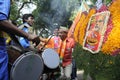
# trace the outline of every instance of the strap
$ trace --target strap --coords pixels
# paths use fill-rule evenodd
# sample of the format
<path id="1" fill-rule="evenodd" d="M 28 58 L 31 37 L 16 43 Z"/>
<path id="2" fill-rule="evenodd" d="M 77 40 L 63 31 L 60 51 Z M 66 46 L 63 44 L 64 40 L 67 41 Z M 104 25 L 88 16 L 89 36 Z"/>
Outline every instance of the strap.
<path id="1" fill-rule="evenodd" d="M 62 43 L 60 53 L 60 59 L 63 59 L 65 51 L 66 45 L 66 41 L 65 39 Z"/>
<path id="2" fill-rule="evenodd" d="M 23 24 L 19 26 L 19 27 L 17 28 L 22 30 L 23 29 L 25 25 Z"/>

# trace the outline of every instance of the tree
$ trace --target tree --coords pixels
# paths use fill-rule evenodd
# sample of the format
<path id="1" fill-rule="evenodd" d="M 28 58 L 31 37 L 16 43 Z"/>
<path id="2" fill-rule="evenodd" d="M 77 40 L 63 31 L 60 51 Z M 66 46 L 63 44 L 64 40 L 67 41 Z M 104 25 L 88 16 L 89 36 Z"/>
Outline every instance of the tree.
<path id="1" fill-rule="evenodd" d="M 76 7 L 77 9 L 80 5 L 78 0 L 39 0 L 39 2 L 37 4 L 37 8 L 34 13 L 36 13 L 34 14 L 38 13 L 36 19 L 36 28 L 46 28 L 46 27 L 52 30 L 56 27 L 58 27 L 62 25 L 62 26 L 66 26 L 67 28 L 69 20 L 69 19 L 72 14 L 72 11 L 74 11 Z"/>
<path id="2" fill-rule="evenodd" d="M 25 6 L 29 7 L 29 4 L 36 4 L 38 0 L 21 0 L 17 1 L 17 0 L 13 2 L 15 3 L 11 5 L 10 18 L 12 21 L 18 21 L 16 22 L 21 23 L 21 19 L 20 19 L 22 15 L 21 9 L 22 10 Z"/>

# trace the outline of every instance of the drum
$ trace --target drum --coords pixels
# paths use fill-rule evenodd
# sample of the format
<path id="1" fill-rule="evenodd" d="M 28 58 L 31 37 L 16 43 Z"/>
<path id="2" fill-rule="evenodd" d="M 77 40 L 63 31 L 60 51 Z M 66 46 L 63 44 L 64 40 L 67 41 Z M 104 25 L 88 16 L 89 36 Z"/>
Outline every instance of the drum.
<path id="1" fill-rule="evenodd" d="M 7 50 L 9 58 L 9 61 L 10 67 L 14 62 L 22 53 L 22 49 L 21 49 L 17 46 L 7 46 Z"/>
<path id="2" fill-rule="evenodd" d="M 41 75 L 43 71 L 44 67 L 42 58 L 37 54 L 36 53 L 32 51 L 24 53 L 25 54 L 20 54 L 21 53 L 17 52 L 17 50 L 9 48 L 8 49 L 8 54 L 10 57 L 10 59 L 13 57 L 13 60 L 10 60 L 9 61 L 11 65 L 12 63 L 12 66 L 10 70 L 10 80 L 39 80 L 39 78 Z M 11 58 L 10 54 L 11 55 L 13 54 L 11 53 L 10 52 L 16 52 L 17 54 L 15 55 L 18 55 L 19 54 L 19 56 L 12 56 Z M 16 61 L 13 61 L 14 59 Z M 16 53 L 13 53 L 14 54 Z"/>
<path id="3" fill-rule="evenodd" d="M 42 53 L 41 56 L 42 56 L 44 63 L 44 67 L 47 69 L 44 69 L 44 72 L 49 72 L 49 71 L 57 69 L 59 66 L 59 61 L 60 63 L 59 59 L 60 61 L 58 53 L 54 50 L 50 48 L 47 48 L 49 49 L 45 49 Z"/>

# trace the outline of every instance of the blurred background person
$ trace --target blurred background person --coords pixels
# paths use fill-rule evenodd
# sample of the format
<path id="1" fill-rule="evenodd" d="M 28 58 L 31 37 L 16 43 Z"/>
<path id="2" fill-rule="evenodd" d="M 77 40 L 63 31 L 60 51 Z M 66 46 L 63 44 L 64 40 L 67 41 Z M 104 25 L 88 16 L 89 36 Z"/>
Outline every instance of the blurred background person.
<path id="1" fill-rule="evenodd" d="M 53 49 L 58 53 L 58 57 L 60 52 L 60 48 L 62 41 L 61 39 L 58 35 L 59 30 L 58 32 L 59 29 L 57 28 L 55 28 L 53 32 L 54 33 L 50 35 L 47 39 L 40 37 L 41 42 L 42 41 L 37 47 L 39 50 L 43 50 L 49 48 Z M 55 80 L 57 77 L 58 79 L 58 77 L 60 74 L 60 69 L 58 66 L 55 71 L 51 72 L 50 73 L 46 75 L 47 74 L 43 74 L 43 80 L 45 80 L 47 78 Z"/>
<path id="2" fill-rule="evenodd" d="M 23 24 L 18 27 L 20 29 L 29 34 L 34 34 L 32 26 L 34 23 L 34 16 L 31 14 L 24 14 L 22 18 L 23 22 Z M 27 49 L 34 50 L 34 48 L 33 44 L 29 41 L 28 40 L 28 39 L 23 37 L 19 37 L 19 41 L 22 46 Z"/>

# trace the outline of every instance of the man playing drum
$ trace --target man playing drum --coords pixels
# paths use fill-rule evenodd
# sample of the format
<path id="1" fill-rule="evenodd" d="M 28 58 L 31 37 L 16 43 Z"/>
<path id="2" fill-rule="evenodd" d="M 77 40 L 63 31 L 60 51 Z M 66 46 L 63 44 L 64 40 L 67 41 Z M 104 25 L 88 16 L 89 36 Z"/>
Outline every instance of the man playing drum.
<path id="1" fill-rule="evenodd" d="M 51 63 L 50 63 L 51 65 L 56 65 L 59 64 L 59 59 L 57 58 L 57 55 L 58 55 L 59 58 L 59 53 L 60 53 L 60 46 L 61 46 L 62 41 L 58 35 L 58 28 L 56 28 L 53 33 L 53 35 L 50 36 L 49 38 L 46 39 L 40 37 L 40 40 L 44 42 L 41 44 L 37 46 L 41 50 L 41 47 L 43 49 L 44 48 L 44 50 L 42 54 L 43 56 L 45 56 L 45 54 L 47 54 L 47 53 L 45 53 L 47 49 L 49 51 L 48 53 L 50 54 L 46 55 L 46 57 L 49 56 L 49 58 L 52 58 L 50 60 L 49 59 L 47 60 L 48 62 L 50 62 L 50 60 L 52 60 Z M 56 76 L 54 74 L 57 74 L 58 75 L 58 71 L 59 71 L 58 67 L 57 68 L 55 68 L 55 70 L 52 72 L 49 73 L 49 76 L 50 78 L 55 78 Z M 50 52 L 50 51 L 55 50 L 56 52 L 53 51 L 53 53 Z M 43 60 L 46 60 L 43 58 Z M 55 54 L 52 54 L 55 53 Z M 51 50 L 51 49 L 53 49 Z M 56 55 L 56 54 L 58 54 Z M 55 58 L 53 59 L 53 58 Z M 45 47 L 45 48 L 44 48 Z M 48 60 L 49 60 L 49 61 Z M 57 62 L 58 62 L 58 63 Z M 59 65 L 58 65 L 59 66 Z M 44 77 L 44 76 L 43 77 Z"/>
<path id="2" fill-rule="evenodd" d="M 5 40 L 6 40 L 4 35 L 5 33 L 5 32 L 13 34 L 24 37 L 31 41 L 36 42 L 40 42 L 40 39 L 35 35 L 30 35 L 27 33 L 19 29 L 11 23 L 8 21 L 9 16 L 10 6 L 11 1 L 9 0 L 0 0 L 0 80 L 8 80 L 8 55 L 6 49 L 6 45 Z"/>

